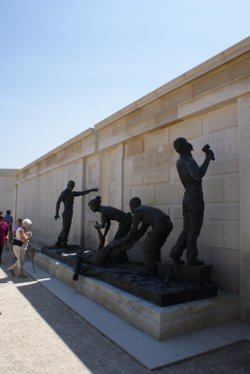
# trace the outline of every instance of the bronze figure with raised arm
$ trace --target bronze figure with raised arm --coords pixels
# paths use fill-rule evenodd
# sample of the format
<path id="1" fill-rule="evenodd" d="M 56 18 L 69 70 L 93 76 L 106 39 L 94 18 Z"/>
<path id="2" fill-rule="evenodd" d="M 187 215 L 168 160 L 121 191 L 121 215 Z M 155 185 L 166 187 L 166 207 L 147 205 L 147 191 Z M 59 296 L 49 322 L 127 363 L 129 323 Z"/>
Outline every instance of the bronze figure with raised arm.
<path id="1" fill-rule="evenodd" d="M 72 221 L 73 213 L 74 198 L 78 196 L 83 196 L 89 193 L 98 191 L 98 188 L 93 188 L 88 190 L 82 191 L 73 191 L 75 185 L 74 181 L 70 180 L 67 185 L 67 189 L 63 190 L 58 199 L 56 205 L 56 211 L 55 218 L 56 220 L 60 218 L 59 213 L 61 203 L 65 204 L 64 205 L 64 210 L 62 215 L 63 219 L 63 225 L 62 230 L 59 235 L 56 243 L 55 244 L 56 247 L 60 247 L 67 248 L 68 244 L 67 243 Z"/>
<path id="2" fill-rule="evenodd" d="M 182 205 L 183 215 L 183 229 L 176 243 L 173 247 L 169 255 L 177 265 L 186 263 L 181 258 L 184 251 L 186 248 L 186 256 L 187 264 L 191 266 L 196 266 L 203 265 L 203 261 L 198 260 L 197 240 L 203 223 L 204 207 L 204 203 L 202 185 L 202 180 L 208 168 L 210 161 L 215 159 L 214 154 L 208 145 L 204 146 L 202 149 L 205 154 L 205 159 L 202 165 L 198 166 L 191 153 L 193 149 L 192 145 L 184 138 L 179 137 L 173 143 L 174 148 L 179 155 L 180 156 L 177 162 L 177 170 L 181 181 L 185 189 Z"/>

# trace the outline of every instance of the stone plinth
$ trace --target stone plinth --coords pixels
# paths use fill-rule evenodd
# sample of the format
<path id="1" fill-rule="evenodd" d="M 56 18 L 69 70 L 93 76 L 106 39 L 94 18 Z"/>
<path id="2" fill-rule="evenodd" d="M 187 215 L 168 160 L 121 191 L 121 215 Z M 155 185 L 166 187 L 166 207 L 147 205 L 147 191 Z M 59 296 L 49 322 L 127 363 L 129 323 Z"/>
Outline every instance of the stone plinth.
<path id="1" fill-rule="evenodd" d="M 239 319 L 239 304 L 238 297 L 233 294 L 219 291 L 218 296 L 207 299 L 192 301 L 176 305 L 160 307 L 142 299 L 121 290 L 100 280 L 80 275 L 78 282 L 72 281 L 73 273 L 73 269 L 69 266 L 45 255 L 38 253 L 35 258 L 35 263 L 55 277 L 69 285 L 85 296 L 99 304 L 116 315 L 147 334 L 158 340 L 162 340 L 217 325 Z"/>

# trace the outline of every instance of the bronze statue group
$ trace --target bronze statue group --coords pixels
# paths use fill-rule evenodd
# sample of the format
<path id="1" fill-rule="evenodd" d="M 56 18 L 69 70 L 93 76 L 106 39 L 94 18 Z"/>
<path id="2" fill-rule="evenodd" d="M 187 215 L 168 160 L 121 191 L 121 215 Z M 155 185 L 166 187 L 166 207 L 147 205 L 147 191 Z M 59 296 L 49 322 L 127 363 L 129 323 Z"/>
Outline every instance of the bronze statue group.
<path id="1" fill-rule="evenodd" d="M 96 222 L 94 226 L 97 231 L 99 238 L 99 246 L 97 251 L 85 253 L 81 254 L 81 261 L 91 264 L 98 265 L 109 263 L 115 263 L 127 260 L 127 251 L 132 248 L 139 239 L 145 236 L 142 246 L 144 258 L 145 266 L 141 273 L 143 275 L 157 275 L 157 263 L 161 261 L 161 249 L 172 230 L 173 226 L 169 216 L 158 208 L 150 206 L 143 205 L 139 197 L 133 197 L 129 203 L 131 213 L 126 213 L 121 210 L 114 207 L 102 205 L 100 196 L 97 196 L 87 204 L 93 212 L 99 212 L 101 217 L 101 223 Z M 185 190 L 182 203 L 183 219 L 183 229 L 179 236 L 177 241 L 171 250 L 169 256 L 175 264 L 184 264 L 185 262 L 181 257 L 186 249 L 186 263 L 190 266 L 198 266 L 203 265 L 202 261 L 198 259 L 197 240 L 203 223 L 204 207 L 204 203 L 202 187 L 202 180 L 208 168 L 210 161 L 214 159 L 214 153 L 207 144 L 202 149 L 205 155 L 205 159 L 200 167 L 192 156 L 193 147 L 186 139 L 180 137 L 175 140 L 173 144 L 175 151 L 180 155 L 176 165 L 180 180 L 183 185 Z M 78 196 L 82 196 L 98 190 L 97 188 L 79 192 L 73 191 L 75 183 L 69 180 L 67 188 L 60 195 L 56 205 L 56 212 L 55 219 L 59 219 L 59 212 L 61 201 L 64 205 L 63 220 L 63 227 L 55 245 L 57 247 L 68 248 L 67 242 L 72 220 L 73 212 L 74 197 Z M 118 229 L 112 241 L 105 246 L 105 240 L 112 221 L 118 222 Z"/>

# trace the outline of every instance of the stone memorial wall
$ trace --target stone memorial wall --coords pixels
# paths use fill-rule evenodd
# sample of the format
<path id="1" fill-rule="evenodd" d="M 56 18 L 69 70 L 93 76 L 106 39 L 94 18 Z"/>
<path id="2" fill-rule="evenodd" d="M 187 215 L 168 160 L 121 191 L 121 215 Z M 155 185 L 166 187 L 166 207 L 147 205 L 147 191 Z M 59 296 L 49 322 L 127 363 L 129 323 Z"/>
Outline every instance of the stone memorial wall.
<path id="1" fill-rule="evenodd" d="M 182 212 L 181 203 L 184 191 L 176 171 L 177 156 L 172 145 L 176 137 L 185 137 L 194 147 L 193 156 L 200 165 L 205 158 L 201 148 L 208 143 L 216 156 L 203 180 L 205 207 L 204 223 L 198 241 L 200 258 L 213 266 L 213 277 L 219 288 L 241 295 L 242 319 L 250 321 L 250 201 L 248 192 L 250 187 L 250 37 L 239 43 L 126 107 L 64 144 L 19 171 L 16 180 L 17 187 L 16 194 L 15 216 L 29 216 L 33 222 L 33 238 L 40 245 L 50 245 L 54 243 L 61 228 L 61 222 L 54 220 L 56 202 L 59 194 L 66 186 L 68 180 L 73 179 L 76 183 L 75 190 L 81 190 L 99 186 L 98 194 L 102 196 L 103 205 L 111 205 L 129 212 L 129 198 L 139 196 L 144 204 L 158 207 L 171 216 L 174 228 L 162 250 L 162 258 L 167 259 L 171 248 L 182 228 Z M 84 197 L 75 198 L 73 222 L 69 242 L 92 249 L 97 247 L 98 239 L 93 225 L 99 218 L 98 213 L 91 212 L 86 203 L 97 194 L 92 193 Z M 132 256 L 136 260 L 139 252 L 133 249 Z M 110 233 L 110 239 L 116 228 L 114 223 Z"/>

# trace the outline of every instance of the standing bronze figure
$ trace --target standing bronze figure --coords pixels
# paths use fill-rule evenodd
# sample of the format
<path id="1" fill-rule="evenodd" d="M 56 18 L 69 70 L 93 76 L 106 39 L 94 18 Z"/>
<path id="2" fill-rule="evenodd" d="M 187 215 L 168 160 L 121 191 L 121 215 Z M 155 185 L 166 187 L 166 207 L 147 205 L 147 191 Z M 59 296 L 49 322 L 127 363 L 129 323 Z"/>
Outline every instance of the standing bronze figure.
<path id="1" fill-rule="evenodd" d="M 185 189 L 182 205 L 183 213 L 183 229 L 176 243 L 170 252 L 170 256 L 176 264 L 185 264 L 181 259 L 183 252 L 186 248 L 186 257 L 188 265 L 195 266 L 203 265 L 203 261 L 198 260 L 197 240 L 203 223 L 204 207 L 204 203 L 202 185 L 202 179 L 208 168 L 210 161 L 215 159 L 214 154 L 208 145 L 204 146 L 202 150 L 205 154 L 205 160 L 200 167 L 193 158 L 191 152 L 193 149 L 192 145 L 184 138 L 177 138 L 173 144 L 175 150 L 181 156 L 177 162 L 177 170 L 181 181 Z"/>
<path id="2" fill-rule="evenodd" d="M 74 198 L 77 196 L 81 196 L 85 195 L 89 193 L 99 191 L 95 188 L 83 191 L 73 191 L 75 185 L 74 181 L 70 180 L 67 185 L 67 187 L 60 195 L 56 204 L 56 211 L 55 218 L 56 220 L 60 218 L 59 213 L 61 202 L 63 202 L 64 206 L 64 211 L 62 215 L 63 219 L 63 226 L 62 230 L 59 235 L 56 243 L 55 244 L 56 247 L 60 247 L 67 248 L 68 244 L 67 243 L 72 221 L 73 213 Z"/>

